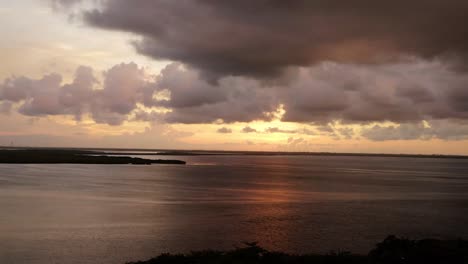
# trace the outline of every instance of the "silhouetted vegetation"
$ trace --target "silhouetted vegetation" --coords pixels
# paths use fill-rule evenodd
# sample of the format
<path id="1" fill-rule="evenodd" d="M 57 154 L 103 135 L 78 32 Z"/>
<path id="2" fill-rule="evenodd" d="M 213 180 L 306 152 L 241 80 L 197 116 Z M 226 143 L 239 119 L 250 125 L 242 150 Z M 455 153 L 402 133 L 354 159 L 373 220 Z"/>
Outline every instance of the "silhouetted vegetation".
<path id="1" fill-rule="evenodd" d="M 58 149 L 12 149 L 8 150 L 0 150 L 0 163 L 18 164 L 185 164 L 185 161 L 175 160 L 160 160 L 144 159 L 140 158 L 107 156 L 106 153 L 94 151 Z"/>
<path id="2" fill-rule="evenodd" d="M 446 241 L 429 239 L 421 240 L 411 240 L 403 238 L 398 238 L 394 236 L 389 236 L 375 247 L 367 256 L 363 255 L 355 255 L 348 252 L 334 252 L 323 255 L 315 255 L 311 254 L 299 255 L 288 254 L 279 252 L 271 252 L 260 247 L 255 243 L 246 243 L 246 247 L 236 249 L 229 251 L 219 251 L 209 250 L 192 252 L 189 254 L 163 254 L 155 258 L 146 261 L 132 262 L 127 264 L 242 264 L 300 264 L 304 263 L 319 264 L 420 264 L 457 264 L 468 263 L 468 241 L 464 240 L 454 240 Z"/>

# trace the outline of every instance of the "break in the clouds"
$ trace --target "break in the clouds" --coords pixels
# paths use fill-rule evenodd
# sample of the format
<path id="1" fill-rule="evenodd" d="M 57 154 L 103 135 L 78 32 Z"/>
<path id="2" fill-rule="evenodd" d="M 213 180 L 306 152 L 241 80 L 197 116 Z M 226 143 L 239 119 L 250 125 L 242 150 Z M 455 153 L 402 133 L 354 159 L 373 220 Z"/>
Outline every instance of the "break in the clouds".
<path id="1" fill-rule="evenodd" d="M 461 0 L 374 1 L 370 0 L 347 1 L 337 0 L 262 0 L 258 1 L 204 0 L 179 1 L 167 0 L 141 0 L 137 1 L 117 0 L 103 0 L 98 8 L 84 10 L 82 14 L 84 19 L 89 25 L 105 29 L 130 32 L 142 38 L 133 44 L 139 53 L 158 59 L 164 59 L 180 62 L 198 69 L 208 76 L 216 78 L 227 75 L 270 76 L 276 75 L 288 66 L 309 66 L 325 61 L 332 61 L 342 63 L 372 63 L 393 62 L 408 56 L 429 59 L 444 57 L 456 58 L 461 61 L 465 60 L 468 52 L 468 29 L 464 24 L 468 11 L 468 2 Z M 76 2 L 68 0 L 61 0 L 65 3 Z"/>

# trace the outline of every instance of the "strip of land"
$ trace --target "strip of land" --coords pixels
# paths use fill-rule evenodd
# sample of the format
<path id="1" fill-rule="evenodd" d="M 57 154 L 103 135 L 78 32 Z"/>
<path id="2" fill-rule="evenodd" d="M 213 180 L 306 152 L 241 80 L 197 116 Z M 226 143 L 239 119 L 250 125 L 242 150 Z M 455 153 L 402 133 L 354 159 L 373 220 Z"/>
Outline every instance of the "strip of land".
<path id="1" fill-rule="evenodd" d="M 157 156 L 229 156 L 233 155 L 238 156 L 338 156 L 361 157 L 390 157 L 399 158 L 421 158 L 464 159 L 468 160 L 468 156 L 461 155 L 421 154 L 399 154 L 377 153 L 346 153 L 324 152 L 282 152 L 260 151 L 217 151 L 195 150 L 126 150 L 128 151 L 120 150 L 117 152 L 112 152 L 115 150 L 100 150 L 105 152 L 108 151 L 114 155 L 134 155 Z M 145 151 L 144 153 L 137 151 Z"/>
<path id="2" fill-rule="evenodd" d="M 164 254 L 146 261 L 130 262 L 127 264 L 238 264 L 242 263 L 253 264 L 463 264 L 468 263 L 468 240 L 437 240 L 433 239 L 413 240 L 389 236 L 366 255 L 356 255 L 349 252 L 333 252 L 321 255 L 315 254 L 296 255 L 279 252 L 271 252 L 260 247 L 255 243 L 246 243 L 246 247 L 236 249 L 229 251 L 217 251 L 213 250 L 195 251 L 188 254 Z"/>
<path id="3" fill-rule="evenodd" d="M 105 152 L 70 149 L 4 149 L 0 151 L 0 163 L 7 164 L 135 164 L 139 165 L 162 164 L 186 164 L 186 161 L 176 160 L 148 159 L 129 157 L 117 156 L 109 156 Z"/>
<path id="4" fill-rule="evenodd" d="M 156 149 L 129 149 L 109 148 L 110 149 L 99 148 L 36 148 L 0 146 L 0 151 L 7 150 L 27 150 L 68 151 L 74 151 L 78 153 L 86 153 L 116 156 L 138 156 L 142 155 L 147 156 L 224 156 L 303 156 L 312 156 L 363 157 L 376 157 L 399 158 L 424 158 L 447 159 L 461 159 L 468 160 L 468 155 L 455 155 L 433 154 L 400 154 L 378 153 L 350 153 L 328 152 L 309 152 L 259 151 L 230 151 L 208 150 L 178 150 Z"/>

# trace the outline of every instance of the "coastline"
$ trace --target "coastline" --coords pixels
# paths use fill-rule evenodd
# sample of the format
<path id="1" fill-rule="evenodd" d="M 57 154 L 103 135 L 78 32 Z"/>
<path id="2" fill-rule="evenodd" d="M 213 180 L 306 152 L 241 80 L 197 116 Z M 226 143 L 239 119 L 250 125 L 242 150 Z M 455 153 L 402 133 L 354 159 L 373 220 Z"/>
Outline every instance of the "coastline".
<path id="1" fill-rule="evenodd" d="M 0 152 L 0 164 L 127 164 L 140 165 L 163 164 L 174 164 L 183 165 L 187 162 L 180 160 L 146 159 L 140 158 L 117 156 L 119 157 L 112 156 L 108 156 L 108 154 L 104 152 L 90 151 L 79 150 L 57 149 L 12 149 L 6 150 L 2 149 Z"/>
<path id="2" fill-rule="evenodd" d="M 459 159 L 468 160 L 468 155 L 436 154 L 419 154 L 397 153 L 373 153 L 321 152 L 299 152 L 277 151 L 231 151 L 209 150 L 193 150 L 171 149 L 159 149 L 121 148 L 87 148 L 65 147 L 22 147 L 0 146 L 0 151 L 9 150 L 26 150 L 49 151 L 64 151 L 105 155 L 120 156 L 138 155 L 153 156 L 320 156 L 353 157 L 374 157 L 397 158 L 424 158 L 447 159 Z"/>

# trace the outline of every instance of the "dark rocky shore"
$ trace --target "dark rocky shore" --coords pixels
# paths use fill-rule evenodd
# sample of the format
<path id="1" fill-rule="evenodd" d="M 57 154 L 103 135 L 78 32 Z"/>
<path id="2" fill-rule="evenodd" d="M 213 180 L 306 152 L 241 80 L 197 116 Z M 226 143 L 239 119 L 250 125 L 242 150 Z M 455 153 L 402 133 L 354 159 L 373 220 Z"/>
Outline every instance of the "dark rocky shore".
<path id="1" fill-rule="evenodd" d="M 468 241 L 464 240 L 436 240 L 432 239 L 418 240 L 410 240 L 393 236 L 389 236 L 366 255 L 357 255 L 347 252 L 334 252 L 324 255 L 294 255 L 278 252 L 274 252 L 268 251 L 260 247 L 255 243 L 247 243 L 245 248 L 239 248 L 229 251 L 217 251 L 209 250 L 192 252 L 189 254 L 163 254 L 155 258 L 145 261 L 131 262 L 127 264 L 242 264 L 301 264 L 305 263 L 316 264 L 424 264 L 463 264 L 468 263 Z"/>
<path id="2" fill-rule="evenodd" d="M 186 161 L 176 160 L 147 159 L 128 157 L 122 157 L 108 156 L 105 152 L 78 150 L 56 149 L 4 149 L 0 151 L 0 163 L 17 164 L 137 164 L 141 165 L 158 164 L 186 164 Z"/>

